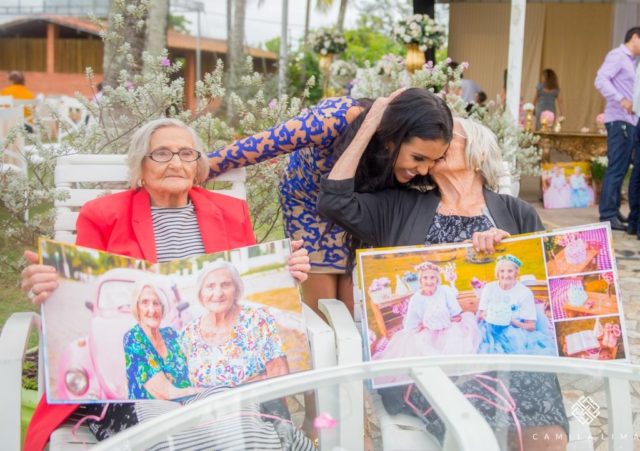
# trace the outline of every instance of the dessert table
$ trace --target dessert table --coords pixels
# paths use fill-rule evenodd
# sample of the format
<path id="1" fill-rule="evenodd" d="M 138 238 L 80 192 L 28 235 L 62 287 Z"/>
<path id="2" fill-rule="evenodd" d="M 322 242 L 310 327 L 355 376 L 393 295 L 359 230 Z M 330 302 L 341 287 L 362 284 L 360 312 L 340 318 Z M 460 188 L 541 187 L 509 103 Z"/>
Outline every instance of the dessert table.
<path id="1" fill-rule="evenodd" d="M 580 306 L 575 306 L 565 303 L 563 308 L 569 317 L 584 316 L 597 316 L 601 315 L 614 314 L 618 313 L 617 302 L 615 298 L 611 298 L 605 293 L 587 292 L 588 296 L 587 300 L 585 304 L 589 301 L 593 301 L 593 306 L 589 308 L 584 305 Z"/>
<path id="2" fill-rule="evenodd" d="M 589 161 L 593 157 L 607 155 L 607 136 L 599 133 L 584 133 L 576 131 L 549 132 L 538 131 L 533 133 L 539 137 L 538 145 L 542 152 L 542 161 L 549 162 L 550 150 L 555 150 L 571 156 L 574 161 Z"/>
<path id="3" fill-rule="evenodd" d="M 548 262 L 547 267 L 548 275 L 553 276 L 575 274 L 585 272 L 586 270 L 598 254 L 600 250 L 592 248 L 588 248 L 586 251 L 586 257 L 582 262 L 575 264 L 570 263 L 566 260 L 565 251 L 564 249 L 558 253 L 554 259 Z"/>

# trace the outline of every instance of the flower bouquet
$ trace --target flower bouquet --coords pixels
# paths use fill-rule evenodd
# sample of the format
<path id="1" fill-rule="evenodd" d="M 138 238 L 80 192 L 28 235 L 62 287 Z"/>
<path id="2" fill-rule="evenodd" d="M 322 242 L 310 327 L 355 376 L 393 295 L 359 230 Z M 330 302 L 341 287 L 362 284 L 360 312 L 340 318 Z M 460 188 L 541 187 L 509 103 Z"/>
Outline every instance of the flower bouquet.
<path id="1" fill-rule="evenodd" d="M 417 44 L 420 51 L 424 52 L 429 48 L 437 48 L 443 45 L 445 41 L 445 35 L 444 31 L 432 18 L 427 15 L 418 14 L 414 14 L 405 19 L 399 21 L 393 29 L 393 36 L 399 43 L 407 45 L 410 44 Z"/>
<path id="2" fill-rule="evenodd" d="M 320 29 L 309 33 L 308 42 L 314 52 L 318 53 L 323 56 L 342 53 L 346 48 L 346 42 L 344 37 L 336 31 L 332 29 Z"/>
<path id="3" fill-rule="evenodd" d="M 382 277 L 380 278 L 374 279 L 369 287 L 369 293 L 373 302 L 378 303 L 382 302 L 392 296 L 391 284 L 390 280 L 386 277 Z"/>
<path id="4" fill-rule="evenodd" d="M 552 111 L 546 110 L 540 114 L 540 123 L 542 131 L 549 131 L 549 127 L 554 124 L 555 120 L 555 115 Z"/>

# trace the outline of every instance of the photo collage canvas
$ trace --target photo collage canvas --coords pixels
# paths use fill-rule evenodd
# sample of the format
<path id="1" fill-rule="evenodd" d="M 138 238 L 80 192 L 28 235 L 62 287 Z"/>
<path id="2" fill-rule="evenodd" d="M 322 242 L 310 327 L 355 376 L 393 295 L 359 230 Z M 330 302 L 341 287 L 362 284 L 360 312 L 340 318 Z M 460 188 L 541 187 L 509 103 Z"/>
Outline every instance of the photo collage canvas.
<path id="1" fill-rule="evenodd" d="M 628 351 L 609 225 L 606 223 L 549 232 L 516 236 L 503 241 L 492 255 L 476 253 L 470 243 L 443 245 L 361 250 L 357 254 L 359 285 L 363 292 L 363 332 L 369 359 L 376 360 L 434 355 L 460 355 L 477 354 L 554 356 L 606 360 L 628 360 Z M 389 376 L 373 380 L 373 388 L 409 383 L 408 376 Z"/>

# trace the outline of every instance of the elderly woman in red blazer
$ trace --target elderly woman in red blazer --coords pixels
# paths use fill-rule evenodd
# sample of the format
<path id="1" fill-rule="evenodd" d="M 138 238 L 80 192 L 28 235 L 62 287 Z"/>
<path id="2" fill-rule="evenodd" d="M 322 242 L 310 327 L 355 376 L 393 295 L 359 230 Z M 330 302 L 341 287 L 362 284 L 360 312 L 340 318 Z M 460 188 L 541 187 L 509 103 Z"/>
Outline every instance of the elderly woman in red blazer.
<path id="1" fill-rule="evenodd" d="M 87 202 L 81 210 L 77 223 L 77 235 L 76 244 L 113 253 L 159 262 L 256 244 L 246 202 L 229 196 L 210 192 L 193 185 L 206 181 L 210 169 L 196 132 L 179 120 L 163 118 L 146 123 L 133 136 L 128 155 L 131 189 Z M 85 414 L 94 413 L 89 406 L 65 405 L 49 405 L 43 397 L 37 408 L 27 431 L 25 449 L 42 449 L 48 440 L 50 433 L 75 411 Z M 26 250 L 25 257 L 31 264 L 22 272 L 22 289 L 34 303 L 42 303 L 57 286 L 57 275 L 53 267 L 37 264 L 37 254 Z M 91 428 L 99 440 L 137 423 L 132 404 L 112 405 L 106 413 L 112 417 L 105 426 L 95 425 Z M 300 281 L 304 280 L 309 269 L 309 259 L 300 242 L 293 242 L 294 252 L 289 261 L 290 270 L 293 276 Z"/>

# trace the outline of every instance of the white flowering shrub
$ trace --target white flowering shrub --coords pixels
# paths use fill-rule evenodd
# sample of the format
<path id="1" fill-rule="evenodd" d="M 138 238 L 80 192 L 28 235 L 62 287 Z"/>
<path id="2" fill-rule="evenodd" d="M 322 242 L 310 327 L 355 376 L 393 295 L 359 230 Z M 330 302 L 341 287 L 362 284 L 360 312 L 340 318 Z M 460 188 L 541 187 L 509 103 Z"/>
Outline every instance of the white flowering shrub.
<path id="1" fill-rule="evenodd" d="M 355 63 L 338 59 L 332 62 L 330 69 L 330 79 L 331 85 L 335 88 L 342 88 L 346 86 L 355 78 L 358 68 Z"/>
<path id="2" fill-rule="evenodd" d="M 19 138 L 24 139 L 25 149 L 22 155 L 27 167 L 26 173 L 0 170 L 0 270 L 14 272 L 20 269 L 20 256 L 23 248 L 33 248 L 38 235 L 53 236 L 54 201 L 65 196 L 55 190 L 53 175 L 57 158 L 63 155 L 82 153 L 126 153 L 133 132 L 142 124 L 163 116 L 179 118 L 194 128 L 203 141 L 204 148 L 211 150 L 225 145 L 237 138 L 266 129 L 295 115 L 301 110 L 304 98 L 284 96 L 274 99 L 269 88 L 271 82 L 262 75 L 254 73 L 250 63 L 245 66 L 241 90 L 228 94 L 223 85 L 223 66 L 220 60 L 213 72 L 206 74 L 196 85 L 197 105 L 194 112 L 184 108 L 184 80 L 176 76 L 181 64 L 171 62 L 166 52 L 158 57 L 143 54 L 144 72 L 134 75 L 125 68 L 120 72 L 117 87 L 105 86 L 99 100 L 75 96 L 88 113 L 89 120 L 70 127 L 67 120 L 53 114 L 63 135 L 60 143 L 45 142 L 41 137 L 46 136 L 49 126 L 36 113 L 34 119 L 34 133 L 28 133 L 22 128 L 16 128 L 4 139 L 7 145 Z M 261 240 L 282 238 L 281 216 L 279 212 L 277 185 L 286 160 L 282 158 L 249 168 L 247 180 L 248 200 L 257 237 Z M 220 105 L 224 99 L 232 105 L 233 117 L 226 117 Z M 88 83 L 95 89 L 94 74 L 89 68 L 86 75 Z M 0 162 L 4 157 L 4 152 L 0 149 Z"/>
<path id="3" fill-rule="evenodd" d="M 417 44 L 420 50 L 423 52 L 430 48 L 439 48 L 444 44 L 446 36 L 443 28 L 436 23 L 432 18 L 425 14 L 414 14 L 400 21 L 394 26 L 393 31 L 394 38 L 401 44 Z"/>
<path id="4" fill-rule="evenodd" d="M 308 43 L 314 52 L 324 56 L 330 54 L 338 54 L 343 52 L 346 48 L 346 40 L 342 34 L 333 29 L 327 28 L 311 31 L 308 36 Z"/>
<path id="5" fill-rule="evenodd" d="M 364 67 L 357 70 L 351 93 L 352 97 L 359 98 L 374 98 L 391 94 L 392 92 L 401 87 L 409 86 L 408 75 L 403 58 L 396 55 L 386 55 L 372 65 L 367 62 Z"/>
<path id="6" fill-rule="evenodd" d="M 511 175 L 517 179 L 521 175 L 540 175 L 540 167 L 541 149 L 537 148 L 538 137 L 532 133 L 524 131 L 511 121 L 506 113 L 493 102 L 489 102 L 486 107 L 473 108 L 469 114 L 470 117 L 475 119 L 487 126 L 495 133 L 502 150 L 503 159 L 508 162 L 511 168 Z"/>

